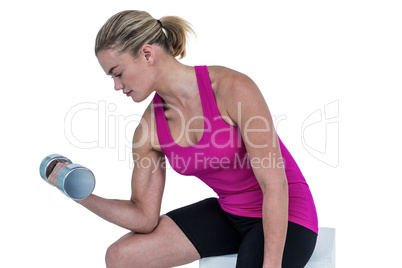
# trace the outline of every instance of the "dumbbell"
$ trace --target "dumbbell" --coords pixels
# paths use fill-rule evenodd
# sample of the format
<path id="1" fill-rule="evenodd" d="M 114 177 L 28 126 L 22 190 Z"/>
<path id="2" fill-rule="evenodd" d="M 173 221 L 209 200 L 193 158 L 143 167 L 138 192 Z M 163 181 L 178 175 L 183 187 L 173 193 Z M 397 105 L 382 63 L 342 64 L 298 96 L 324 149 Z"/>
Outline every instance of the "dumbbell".
<path id="1" fill-rule="evenodd" d="M 43 179 L 50 184 L 47 178 L 51 173 L 54 168 L 58 162 L 66 162 L 70 164 L 62 168 L 57 178 L 57 188 L 66 195 L 71 198 L 75 200 L 80 200 L 85 198 L 89 196 L 92 192 L 95 186 L 95 178 L 93 174 L 90 170 L 83 166 L 78 164 L 73 164 L 71 160 L 59 154 L 51 154 L 43 159 L 40 165 L 40 174 Z"/>

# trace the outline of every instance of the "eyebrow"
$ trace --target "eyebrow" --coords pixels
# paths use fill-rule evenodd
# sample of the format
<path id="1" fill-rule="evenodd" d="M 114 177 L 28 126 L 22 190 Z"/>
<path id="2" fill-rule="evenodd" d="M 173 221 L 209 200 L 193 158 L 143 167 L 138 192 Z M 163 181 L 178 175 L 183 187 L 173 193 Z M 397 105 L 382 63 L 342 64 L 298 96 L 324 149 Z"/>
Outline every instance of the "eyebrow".
<path id="1" fill-rule="evenodd" d="M 115 66 L 111 68 L 110 69 L 108 73 L 108 75 L 112 75 L 113 70 L 117 67 L 119 66 Z"/>

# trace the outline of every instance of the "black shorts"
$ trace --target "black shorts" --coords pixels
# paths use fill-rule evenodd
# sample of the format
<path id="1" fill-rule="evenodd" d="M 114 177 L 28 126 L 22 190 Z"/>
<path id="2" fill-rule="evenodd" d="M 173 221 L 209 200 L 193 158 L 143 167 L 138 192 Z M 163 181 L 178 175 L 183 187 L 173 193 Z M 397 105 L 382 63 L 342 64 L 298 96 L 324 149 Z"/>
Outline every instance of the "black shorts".
<path id="1" fill-rule="evenodd" d="M 236 253 L 238 254 L 236 267 L 261 268 L 263 263 L 264 247 L 264 237 L 261 217 L 257 218 L 243 217 L 230 214 L 222 210 L 216 198 L 209 198 L 198 202 L 172 211 L 166 214 L 175 222 L 193 244 L 202 258 Z M 296 268 L 305 266 L 312 254 L 316 244 L 317 234 L 311 230 L 295 223 L 289 222 L 282 263 L 282 267 Z"/>

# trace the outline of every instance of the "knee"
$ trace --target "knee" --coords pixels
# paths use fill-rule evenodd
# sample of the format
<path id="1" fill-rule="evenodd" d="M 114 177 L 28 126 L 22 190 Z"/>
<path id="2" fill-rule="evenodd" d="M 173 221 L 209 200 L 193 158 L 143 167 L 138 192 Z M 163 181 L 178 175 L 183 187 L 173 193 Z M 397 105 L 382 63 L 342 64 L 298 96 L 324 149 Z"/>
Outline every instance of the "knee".
<path id="1" fill-rule="evenodd" d="M 120 266 L 119 263 L 120 260 L 121 262 L 122 250 L 118 243 L 116 242 L 108 247 L 105 257 L 106 267 L 111 268 Z"/>
<path id="2" fill-rule="evenodd" d="M 113 244 L 109 246 L 106 252 L 105 258 L 106 266 L 107 268 L 124 267 L 140 267 L 137 263 L 132 261 L 138 259 L 138 255 L 135 249 L 134 245 L 133 245 L 129 248 L 124 242 L 118 241 Z"/>
<path id="3" fill-rule="evenodd" d="M 129 243 L 123 239 L 122 239 L 109 246 L 106 252 L 105 258 L 106 266 L 107 268 L 124 267 L 146 267 L 142 265 L 144 257 L 141 253 L 141 246 L 138 242 L 134 240 Z"/>

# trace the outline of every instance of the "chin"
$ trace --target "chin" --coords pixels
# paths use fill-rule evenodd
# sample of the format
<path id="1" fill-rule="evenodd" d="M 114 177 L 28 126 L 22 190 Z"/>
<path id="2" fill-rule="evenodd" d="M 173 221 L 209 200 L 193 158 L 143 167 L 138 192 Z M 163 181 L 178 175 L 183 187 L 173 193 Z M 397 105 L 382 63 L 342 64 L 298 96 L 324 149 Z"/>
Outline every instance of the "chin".
<path id="1" fill-rule="evenodd" d="M 152 92 L 155 92 L 153 91 L 148 94 L 142 95 L 140 95 L 132 94 L 131 97 L 132 98 L 134 102 L 139 103 L 140 103 L 145 100 L 150 96 Z"/>
<path id="2" fill-rule="evenodd" d="M 132 100 L 137 103 L 140 103 L 145 100 L 148 96 L 131 96 Z"/>
<path id="3" fill-rule="evenodd" d="M 132 97 L 132 100 L 137 103 L 139 103 L 143 101 L 143 99 L 140 99 Z"/>

